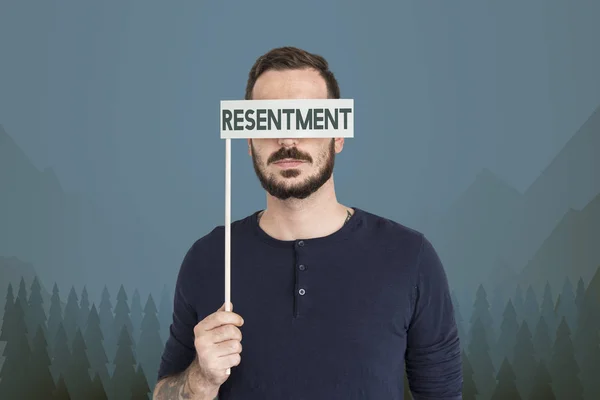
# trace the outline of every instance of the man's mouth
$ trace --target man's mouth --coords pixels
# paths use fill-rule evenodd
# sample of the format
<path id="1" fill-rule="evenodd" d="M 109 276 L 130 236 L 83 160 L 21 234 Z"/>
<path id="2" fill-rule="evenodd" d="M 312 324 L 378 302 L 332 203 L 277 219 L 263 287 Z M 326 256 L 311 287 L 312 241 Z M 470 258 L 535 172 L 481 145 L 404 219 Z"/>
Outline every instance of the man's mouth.
<path id="1" fill-rule="evenodd" d="M 285 159 L 274 162 L 276 165 L 282 168 L 288 168 L 295 167 L 303 163 L 305 161 L 294 159 L 287 158 L 289 159 Z"/>

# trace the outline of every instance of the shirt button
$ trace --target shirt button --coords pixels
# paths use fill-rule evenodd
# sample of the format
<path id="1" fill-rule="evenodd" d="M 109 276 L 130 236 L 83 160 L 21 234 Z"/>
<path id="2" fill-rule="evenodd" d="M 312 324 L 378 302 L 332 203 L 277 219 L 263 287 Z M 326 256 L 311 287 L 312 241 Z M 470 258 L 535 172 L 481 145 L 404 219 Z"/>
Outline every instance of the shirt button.
<path id="1" fill-rule="evenodd" d="M 304 241 L 301 240 L 298 242 L 298 246 L 303 247 L 304 245 Z"/>
<path id="2" fill-rule="evenodd" d="M 304 295 L 305 293 L 305 289 L 300 289 L 299 292 L 300 295 Z"/>
<path id="3" fill-rule="evenodd" d="M 299 269 L 302 271 L 303 271 L 307 268 L 303 265 L 299 265 Z"/>

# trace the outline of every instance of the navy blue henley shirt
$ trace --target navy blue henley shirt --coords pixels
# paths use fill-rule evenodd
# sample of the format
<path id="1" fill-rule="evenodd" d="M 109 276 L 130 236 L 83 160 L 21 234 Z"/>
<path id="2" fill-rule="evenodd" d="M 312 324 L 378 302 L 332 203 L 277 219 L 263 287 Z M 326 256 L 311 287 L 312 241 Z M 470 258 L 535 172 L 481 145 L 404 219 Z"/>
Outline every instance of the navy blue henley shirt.
<path id="1" fill-rule="evenodd" d="M 414 400 L 429 399 L 460 400 L 462 391 L 461 351 L 446 274 L 432 244 L 420 232 L 355 207 L 355 214 L 341 229 L 326 237 L 289 241 L 277 240 L 268 235 L 258 226 L 258 212 L 231 224 L 231 298 L 235 312 L 243 316 L 241 364 L 231 369 L 231 374 L 219 390 L 219 400 L 369 399 L 374 400 L 403 400 L 403 369 L 405 365 Z M 183 260 L 176 282 L 173 319 L 158 373 L 159 379 L 186 369 L 195 357 L 193 328 L 201 320 L 221 307 L 224 301 L 224 226 L 219 226 L 193 244 Z"/>

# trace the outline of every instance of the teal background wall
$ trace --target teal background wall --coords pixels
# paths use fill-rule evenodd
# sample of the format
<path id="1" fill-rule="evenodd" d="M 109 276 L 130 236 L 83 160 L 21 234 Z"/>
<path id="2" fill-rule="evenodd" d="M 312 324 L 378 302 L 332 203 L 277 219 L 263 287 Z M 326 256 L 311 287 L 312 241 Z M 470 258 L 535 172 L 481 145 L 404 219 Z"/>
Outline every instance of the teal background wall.
<path id="1" fill-rule="evenodd" d="M 592 399 L 600 398 L 600 331 L 600 66 L 600 1 L 539 0 L 491 2 L 355 1 L 253 2 L 66 1 L 0 0 L 0 316 L 3 322 L 0 339 L 0 398 L 45 398 L 57 387 L 80 399 L 88 389 L 112 399 L 127 398 L 130 390 L 143 397 L 153 386 L 162 346 L 168 334 L 173 285 L 185 251 L 198 238 L 224 221 L 224 144 L 218 130 L 219 99 L 242 99 L 248 71 L 257 57 L 275 46 L 292 45 L 326 56 L 339 80 L 343 97 L 355 99 L 355 134 L 337 160 L 335 175 L 339 201 L 377 213 L 424 232 L 437 248 L 448 272 L 460 325 L 465 364 L 465 398 L 509 398 L 518 389 L 521 398 L 544 398 Z M 239 219 L 264 206 L 264 196 L 242 142 L 233 142 L 233 219 Z M 23 393 L 34 375 L 40 392 Z"/>

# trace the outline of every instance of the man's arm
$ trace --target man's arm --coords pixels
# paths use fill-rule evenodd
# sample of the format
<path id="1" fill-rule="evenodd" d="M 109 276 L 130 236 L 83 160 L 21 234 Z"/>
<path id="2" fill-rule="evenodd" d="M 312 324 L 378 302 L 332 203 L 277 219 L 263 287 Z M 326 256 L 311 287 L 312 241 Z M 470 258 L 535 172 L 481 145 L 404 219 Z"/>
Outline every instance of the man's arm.
<path id="1" fill-rule="evenodd" d="M 158 374 L 158 378 L 153 393 L 153 400 L 189 399 L 200 400 L 212 400 L 217 396 L 219 388 L 202 382 L 198 366 L 195 342 L 194 328 L 200 318 L 185 296 L 186 288 L 190 281 L 195 282 L 196 288 L 199 283 L 197 279 L 190 279 L 191 271 L 198 268 L 198 241 L 189 249 L 184 258 L 177 277 L 173 302 L 173 317 L 165 347 L 162 354 Z"/>
<path id="2" fill-rule="evenodd" d="M 405 362 L 408 381 L 414 400 L 462 400 L 462 366 L 461 351 L 457 327 L 446 274 L 439 258 L 431 243 L 423 236 L 413 296 L 413 314 L 408 330 Z"/>
<path id="3" fill-rule="evenodd" d="M 215 387 L 203 382 L 200 376 L 196 359 L 190 366 L 183 371 L 163 378 L 157 382 L 153 396 L 153 400 L 214 400 L 218 399 L 218 395 L 219 387 Z"/>

